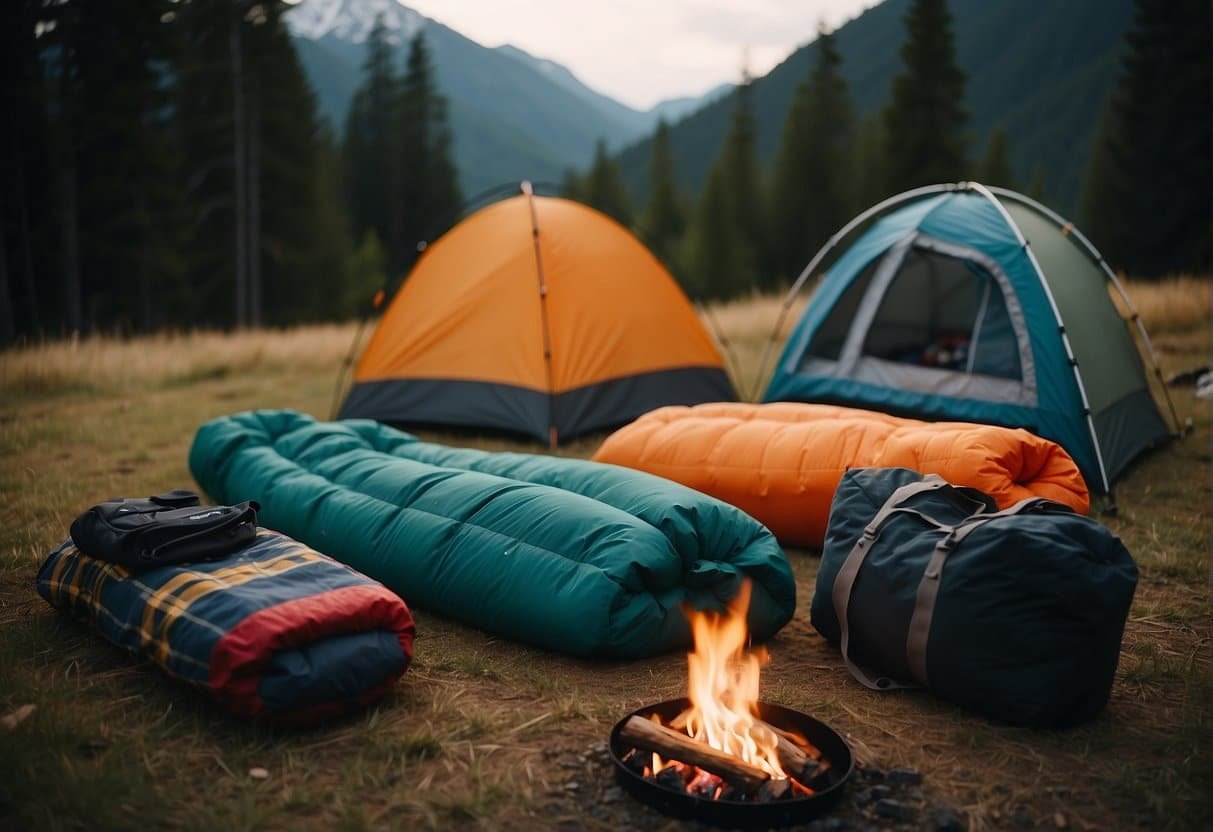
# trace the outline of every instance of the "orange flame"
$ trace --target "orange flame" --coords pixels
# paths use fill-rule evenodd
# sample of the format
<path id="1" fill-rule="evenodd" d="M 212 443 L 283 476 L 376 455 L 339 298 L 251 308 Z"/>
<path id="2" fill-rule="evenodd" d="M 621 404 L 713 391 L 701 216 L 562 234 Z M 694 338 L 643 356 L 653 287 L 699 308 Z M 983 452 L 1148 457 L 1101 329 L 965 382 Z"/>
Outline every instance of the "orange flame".
<path id="1" fill-rule="evenodd" d="M 788 778 L 778 759 L 778 738 L 768 727 L 756 723 L 760 670 L 767 658 L 765 651 L 749 652 L 745 650 L 747 636 L 746 615 L 750 598 L 750 584 L 746 581 L 724 614 L 694 611 L 690 613 L 695 649 L 688 657 L 690 707 L 673 721 L 672 727 L 685 730 L 689 736 L 764 770 L 776 778 Z"/>

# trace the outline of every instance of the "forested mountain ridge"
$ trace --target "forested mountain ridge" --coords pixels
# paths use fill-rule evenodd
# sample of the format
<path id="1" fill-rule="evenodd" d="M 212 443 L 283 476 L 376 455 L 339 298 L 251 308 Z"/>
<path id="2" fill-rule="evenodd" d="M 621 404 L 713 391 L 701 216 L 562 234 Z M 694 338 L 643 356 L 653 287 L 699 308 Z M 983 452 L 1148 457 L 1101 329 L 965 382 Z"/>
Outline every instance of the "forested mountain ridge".
<path id="1" fill-rule="evenodd" d="M 964 104 L 970 112 L 969 158 L 979 158 L 989 135 L 1001 125 L 1006 130 L 1011 164 L 1017 176 L 1025 183 L 1040 165 L 1047 199 L 1059 209 L 1073 213 L 1101 111 L 1118 69 L 1125 32 L 1131 20 L 1132 0 L 1071 0 L 1065 3 L 1026 3 L 1015 0 L 950 0 L 960 68 L 968 75 Z M 900 66 L 899 49 L 905 36 L 903 20 L 912 0 L 887 0 L 839 28 L 835 35 L 843 60 L 842 67 L 856 111 L 861 118 L 879 111 L 887 99 L 891 80 Z M 698 193 L 721 146 L 734 104 L 731 95 L 704 107 L 671 128 L 671 145 L 677 183 L 690 194 Z M 809 43 L 752 84 L 757 153 L 764 166 L 771 163 L 791 98 L 816 56 L 817 43 Z M 646 139 L 626 149 L 619 158 L 625 180 L 638 201 L 645 197 L 650 140 Z"/>
<path id="2" fill-rule="evenodd" d="M 676 118 L 722 92 L 719 86 L 702 97 L 679 98 L 640 112 L 588 87 L 562 65 L 511 46 L 487 47 L 392 0 L 305 0 L 285 16 L 302 63 L 317 94 L 320 112 L 340 132 L 364 57 L 366 36 L 377 15 L 381 13 L 397 47 L 419 30 L 425 30 L 441 90 L 449 105 L 456 163 L 464 190 L 470 194 L 507 181 L 525 178 L 556 183 L 566 169 L 585 167 L 591 161 L 597 139 L 604 139 L 609 147 L 616 150 L 652 130 L 658 117 Z"/>

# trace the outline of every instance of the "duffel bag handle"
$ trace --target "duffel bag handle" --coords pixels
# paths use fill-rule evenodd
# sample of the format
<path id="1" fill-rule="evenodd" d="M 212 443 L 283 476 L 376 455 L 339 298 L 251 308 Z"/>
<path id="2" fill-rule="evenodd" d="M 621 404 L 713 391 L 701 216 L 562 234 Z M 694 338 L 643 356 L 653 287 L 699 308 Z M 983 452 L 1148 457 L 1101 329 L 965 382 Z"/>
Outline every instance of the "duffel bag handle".
<path id="1" fill-rule="evenodd" d="M 872 545 L 877 540 L 882 525 L 892 514 L 902 512 L 913 513 L 951 534 L 954 528 L 940 524 L 923 514 L 911 509 L 903 509 L 902 504 L 917 494 L 954 487 L 941 477 L 933 474 L 926 476 L 923 480 L 900 487 L 893 493 L 865 528 L 853 547 L 835 579 L 831 596 L 841 633 L 840 645 L 844 662 L 854 678 L 872 690 L 889 690 L 916 686 L 895 681 L 890 678 L 875 674 L 862 668 L 852 660 L 849 654 L 849 607 L 855 581 Z"/>
<path id="2" fill-rule="evenodd" d="M 923 686 L 930 687 L 926 661 L 926 651 L 943 568 L 949 555 L 969 534 L 992 520 L 1030 512 L 1059 513 L 1073 513 L 1072 509 L 1062 504 L 1039 497 L 1030 497 L 1000 511 L 976 515 L 952 529 L 936 545 L 917 589 L 915 605 L 907 634 L 906 651 L 908 665 L 917 681 Z"/>

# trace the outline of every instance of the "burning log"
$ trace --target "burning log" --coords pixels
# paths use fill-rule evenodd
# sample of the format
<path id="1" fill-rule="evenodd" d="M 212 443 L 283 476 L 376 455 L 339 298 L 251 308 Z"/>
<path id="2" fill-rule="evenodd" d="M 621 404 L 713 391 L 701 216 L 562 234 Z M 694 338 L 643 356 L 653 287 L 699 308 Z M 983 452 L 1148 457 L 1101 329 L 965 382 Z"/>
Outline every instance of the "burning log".
<path id="1" fill-rule="evenodd" d="M 657 753 L 663 757 L 698 767 L 718 776 L 727 782 L 753 793 L 770 779 L 770 775 L 761 769 L 657 723 L 634 715 L 620 729 L 619 737 L 636 748 Z"/>
<path id="2" fill-rule="evenodd" d="M 756 797 L 756 802 L 765 802 L 781 799 L 788 795 L 792 785 L 788 779 L 781 778 L 769 780 L 760 787 Z"/>
<path id="3" fill-rule="evenodd" d="M 790 738 L 786 732 L 761 720 L 756 720 L 756 725 L 768 729 L 777 739 L 777 756 L 784 771 L 804 785 L 811 787 L 813 781 L 825 774 L 830 764 L 820 756 L 820 751 L 815 757 Z"/>

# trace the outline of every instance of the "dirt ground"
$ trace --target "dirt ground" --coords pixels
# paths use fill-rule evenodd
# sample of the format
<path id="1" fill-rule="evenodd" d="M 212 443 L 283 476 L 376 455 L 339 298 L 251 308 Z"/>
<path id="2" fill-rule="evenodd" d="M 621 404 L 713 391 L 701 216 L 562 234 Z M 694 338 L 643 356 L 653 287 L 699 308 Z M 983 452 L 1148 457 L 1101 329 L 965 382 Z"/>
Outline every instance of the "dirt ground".
<path id="1" fill-rule="evenodd" d="M 270 358 L 187 367 L 154 380 L 101 386 L 82 380 L 33 385 L 8 379 L 0 405 L 0 827 L 14 829 L 217 829 L 314 828 L 659 829 L 679 826 L 618 791 L 601 750 L 612 724 L 634 707 L 684 694 L 686 668 L 682 654 L 628 662 L 584 661 L 518 645 L 417 609 L 416 659 L 392 696 L 363 714 L 308 731 L 244 723 L 53 612 L 33 591 L 35 569 L 80 510 L 101 499 L 192 486 L 185 455 L 196 427 L 209 418 L 252 407 L 293 407 L 326 417 L 339 355 L 294 362 Z M 800 597 L 795 619 L 767 644 L 772 659 L 763 674 L 763 698 L 811 713 L 845 733 L 865 769 L 836 812 L 812 828 L 893 829 L 894 819 L 873 810 L 886 772 L 895 768 L 922 773 L 921 786 L 900 786 L 890 795 L 914 811 L 898 828 L 947 828 L 953 811 L 958 828 L 1207 829 L 1213 822 L 1210 579 L 1210 410 L 1187 388 L 1176 388 L 1177 406 L 1194 420 L 1189 437 L 1150 454 L 1119 484 L 1119 516 L 1102 518 L 1127 544 L 1142 569 L 1110 704 L 1098 719 L 1062 733 L 995 725 L 919 691 L 875 693 L 852 681 L 836 652 L 810 626 L 807 615 L 819 559 L 813 553 L 789 552 Z M 1209 362 L 1210 334 L 1202 329 L 1158 338 L 1167 372 Z M 587 440 L 561 452 L 588 456 L 597 440 Z M 496 441 L 473 440 L 480 448 L 517 447 Z"/>

